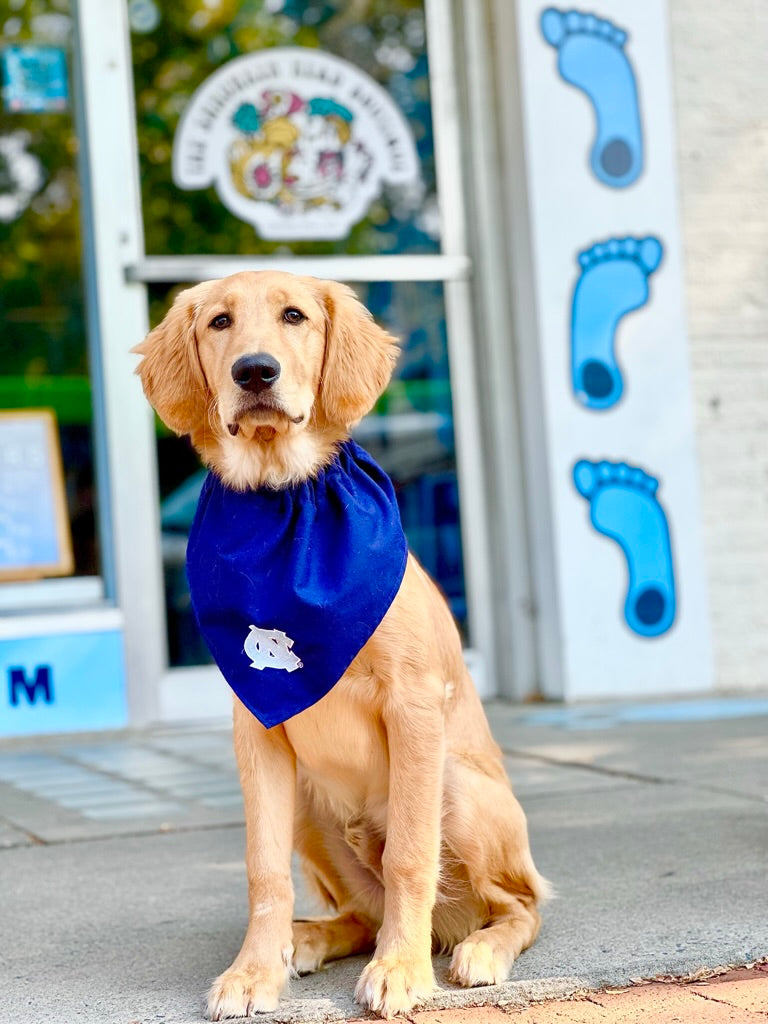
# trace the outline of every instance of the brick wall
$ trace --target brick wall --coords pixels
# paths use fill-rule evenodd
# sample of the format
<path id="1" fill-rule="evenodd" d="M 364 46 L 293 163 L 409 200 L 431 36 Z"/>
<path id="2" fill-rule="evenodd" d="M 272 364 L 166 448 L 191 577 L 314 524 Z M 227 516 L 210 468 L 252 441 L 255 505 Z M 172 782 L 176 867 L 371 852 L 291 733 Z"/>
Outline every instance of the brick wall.
<path id="1" fill-rule="evenodd" d="M 768 64 L 768 0 L 730 0 L 728 4 L 690 0 L 670 0 L 690 348 L 697 421 L 704 529 L 718 686 L 726 688 L 768 687 Z"/>

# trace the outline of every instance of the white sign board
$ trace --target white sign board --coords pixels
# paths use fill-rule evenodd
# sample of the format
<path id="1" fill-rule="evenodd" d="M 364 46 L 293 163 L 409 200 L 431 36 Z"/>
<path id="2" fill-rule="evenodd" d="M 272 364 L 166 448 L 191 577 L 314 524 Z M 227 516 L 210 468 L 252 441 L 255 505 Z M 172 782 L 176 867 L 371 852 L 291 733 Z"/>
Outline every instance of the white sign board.
<path id="1" fill-rule="evenodd" d="M 402 113 L 387 92 L 367 74 L 341 58 L 311 48 L 287 47 L 270 49 L 235 58 L 211 75 L 195 92 L 180 121 L 173 147 L 173 180 L 179 187 L 191 190 L 214 186 L 223 204 L 238 218 L 253 225 L 262 238 L 276 240 L 340 239 L 347 236 L 352 226 L 363 217 L 385 184 L 418 187 L 420 180 L 418 158 L 413 137 Z"/>
<path id="2" fill-rule="evenodd" d="M 698 495 L 694 423 L 688 365 L 666 8 L 664 0 L 604 0 L 576 11 L 531 0 L 516 0 L 536 313 L 538 325 L 537 400 L 541 445 L 537 484 L 548 497 L 550 559 L 549 606 L 541 609 L 545 642 L 559 644 L 556 670 L 544 681 L 548 694 L 568 699 L 666 694 L 704 690 L 712 685 L 712 666 Z"/>
<path id="3" fill-rule="evenodd" d="M 72 574 L 73 559 L 59 444 L 54 414 L 47 410 L 19 410 L 0 412 L 0 581 L 27 579 Z"/>

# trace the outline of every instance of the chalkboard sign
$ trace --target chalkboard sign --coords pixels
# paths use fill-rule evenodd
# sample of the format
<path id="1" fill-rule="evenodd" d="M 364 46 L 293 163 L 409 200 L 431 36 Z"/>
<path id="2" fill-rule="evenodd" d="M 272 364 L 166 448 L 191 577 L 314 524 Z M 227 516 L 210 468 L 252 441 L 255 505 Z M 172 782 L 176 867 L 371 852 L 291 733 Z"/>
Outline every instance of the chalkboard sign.
<path id="1" fill-rule="evenodd" d="M 0 411 L 0 581 L 31 579 L 57 575 L 67 575 L 73 573 L 73 558 L 57 429 L 54 414 L 48 410 Z"/>

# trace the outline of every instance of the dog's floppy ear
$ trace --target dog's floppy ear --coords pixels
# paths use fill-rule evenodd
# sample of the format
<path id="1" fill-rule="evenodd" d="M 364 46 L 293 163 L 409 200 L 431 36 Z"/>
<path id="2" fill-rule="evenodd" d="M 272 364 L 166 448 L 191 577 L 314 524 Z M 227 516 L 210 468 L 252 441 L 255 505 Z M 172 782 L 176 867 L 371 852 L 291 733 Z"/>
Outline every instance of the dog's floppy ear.
<path id="1" fill-rule="evenodd" d="M 195 335 L 195 321 L 200 298 L 197 288 L 191 288 L 179 294 L 163 321 L 149 333 L 143 341 L 131 350 L 143 357 L 136 370 L 141 379 L 145 395 L 165 424 L 180 435 L 190 434 L 203 422 L 206 415 L 209 398 L 207 383 L 200 363 Z"/>
<path id="2" fill-rule="evenodd" d="M 370 313 L 349 287 L 337 282 L 320 282 L 327 320 L 325 355 L 319 395 L 322 409 L 328 421 L 348 427 L 360 420 L 373 406 L 388 384 L 399 352 L 397 339 L 378 326 Z"/>

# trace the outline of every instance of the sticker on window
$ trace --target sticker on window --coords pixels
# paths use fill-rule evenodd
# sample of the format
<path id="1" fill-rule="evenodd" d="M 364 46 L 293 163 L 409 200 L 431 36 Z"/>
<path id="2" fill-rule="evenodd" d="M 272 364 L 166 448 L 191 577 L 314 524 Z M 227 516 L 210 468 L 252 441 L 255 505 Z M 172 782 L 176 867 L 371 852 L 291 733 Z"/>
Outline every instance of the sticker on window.
<path id="1" fill-rule="evenodd" d="M 3 85 L 2 90 L 5 110 L 14 113 L 27 113 L 58 112 L 68 109 L 68 91 L 66 57 L 65 52 L 61 48 L 31 45 L 11 46 L 4 49 L 1 56 Z"/>
<path id="2" fill-rule="evenodd" d="M 418 187 L 420 180 L 418 157 L 408 122 L 387 92 L 367 74 L 343 59 L 313 49 L 290 47 L 267 50 L 233 59 L 203 82 L 186 107 L 173 143 L 173 180 L 181 189 L 196 190 L 214 186 L 223 204 L 238 218 L 253 225 L 260 237 L 271 240 L 328 240 L 345 238 L 353 225 L 362 219 L 385 185 Z"/>

